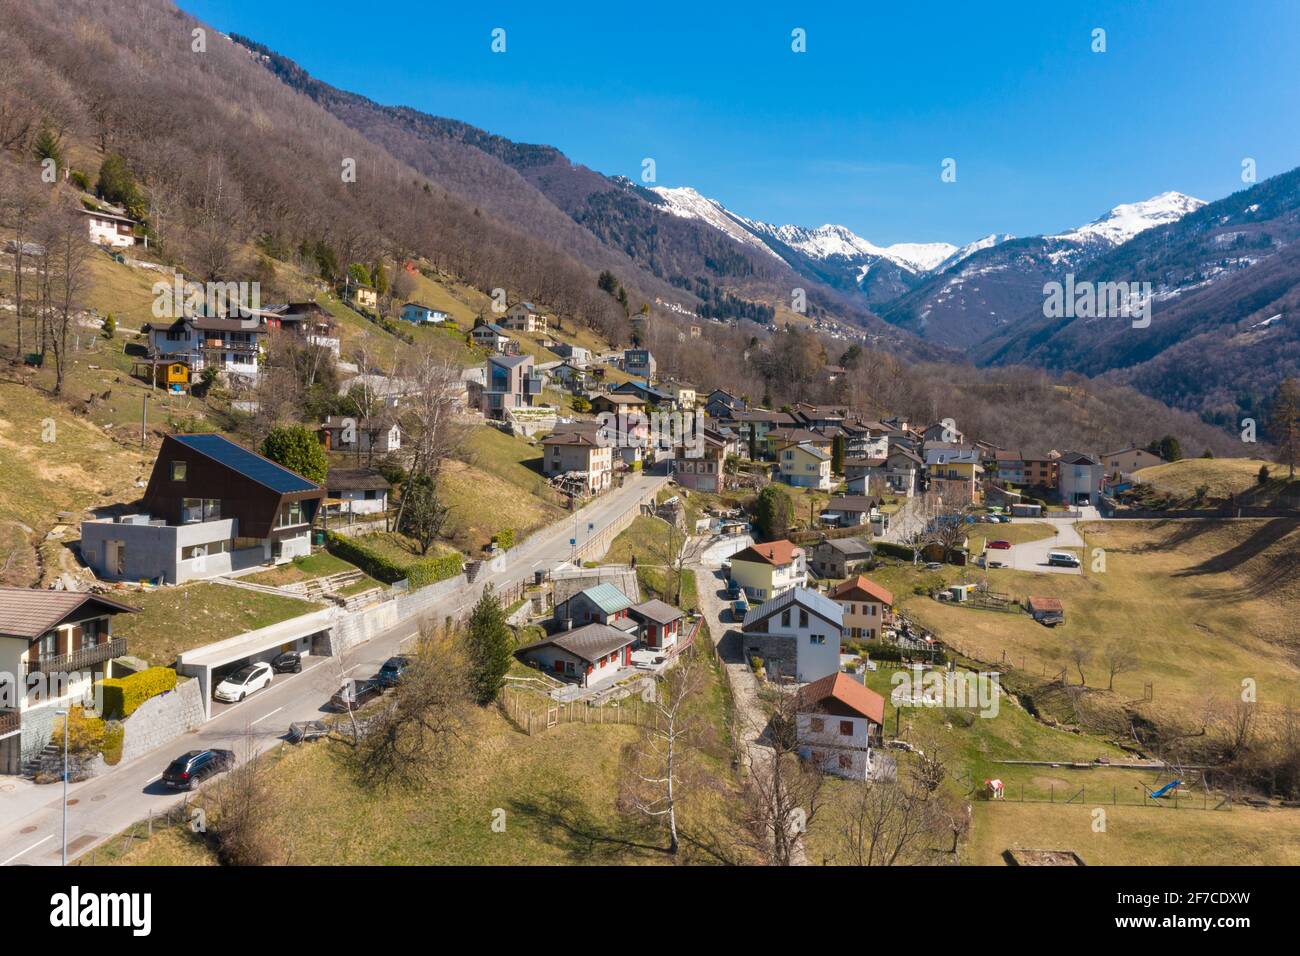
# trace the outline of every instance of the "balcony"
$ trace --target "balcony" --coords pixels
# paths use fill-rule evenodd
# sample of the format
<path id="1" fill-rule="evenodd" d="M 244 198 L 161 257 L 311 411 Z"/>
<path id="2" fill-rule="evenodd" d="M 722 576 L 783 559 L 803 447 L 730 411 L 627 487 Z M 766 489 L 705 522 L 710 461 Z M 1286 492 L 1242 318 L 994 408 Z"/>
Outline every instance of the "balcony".
<path id="1" fill-rule="evenodd" d="M 26 664 L 27 675 L 37 672 L 50 673 L 81 671 L 127 653 L 126 638 L 114 638 L 110 640 L 77 650 L 65 655 L 42 657 L 36 660 L 29 660 Z"/>
<path id="2" fill-rule="evenodd" d="M 21 713 L 17 710 L 0 712 L 0 737 L 8 736 L 21 731 Z"/>

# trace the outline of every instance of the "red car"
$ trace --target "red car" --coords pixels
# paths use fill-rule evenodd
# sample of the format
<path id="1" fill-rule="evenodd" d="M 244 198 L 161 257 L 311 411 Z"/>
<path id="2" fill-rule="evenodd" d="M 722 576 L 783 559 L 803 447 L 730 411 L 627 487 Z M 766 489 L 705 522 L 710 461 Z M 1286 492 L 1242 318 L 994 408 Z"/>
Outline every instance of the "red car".
<path id="1" fill-rule="evenodd" d="M 1003 540 L 995 540 L 987 543 L 986 547 L 989 549 L 1005 550 L 1011 548 L 1012 546 L 1010 542 Z"/>

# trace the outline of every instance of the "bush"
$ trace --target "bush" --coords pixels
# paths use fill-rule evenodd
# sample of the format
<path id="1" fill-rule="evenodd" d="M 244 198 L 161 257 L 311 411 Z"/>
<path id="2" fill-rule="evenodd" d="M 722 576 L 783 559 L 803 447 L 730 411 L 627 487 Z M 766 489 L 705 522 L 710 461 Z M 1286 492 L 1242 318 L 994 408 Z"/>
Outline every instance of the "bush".
<path id="1" fill-rule="evenodd" d="M 105 717 L 120 719 L 128 717 L 147 700 L 174 689 L 177 683 L 177 676 L 174 669 L 162 667 L 152 667 L 123 678 L 109 678 L 101 681 Z"/>
<path id="2" fill-rule="evenodd" d="M 503 550 L 508 550 L 515 546 L 515 530 L 511 527 L 498 532 L 492 537 L 492 541 Z"/>
<path id="3" fill-rule="evenodd" d="M 89 179 L 85 173 L 74 169 L 70 174 L 70 180 L 77 188 L 84 192 L 88 192 L 91 187 Z"/>
<path id="4" fill-rule="evenodd" d="M 116 765 L 120 762 L 123 749 L 125 730 L 124 725 L 118 721 L 110 721 L 106 723 L 102 752 L 106 763 L 111 766 Z"/>

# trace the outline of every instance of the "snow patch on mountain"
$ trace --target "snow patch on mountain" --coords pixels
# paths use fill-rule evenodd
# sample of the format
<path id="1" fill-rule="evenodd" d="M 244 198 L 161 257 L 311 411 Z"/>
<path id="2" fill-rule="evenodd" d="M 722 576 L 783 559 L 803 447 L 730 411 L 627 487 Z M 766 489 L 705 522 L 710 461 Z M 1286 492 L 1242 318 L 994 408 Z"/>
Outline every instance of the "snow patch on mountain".
<path id="1" fill-rule="evenodd" d="M 1173 222 L 1206 205 L 1205 201 L 1174 191 L 1168 191 L 1143 201 L 1118 205 L 1096 220 L 1070 231 L 1046 238 L 1069 241 L 1085 245 L 1101 242 L 1111 246 L 1118 246 L 1151 228 Z"/>
<path id="2" fill-rule="evenodd" d="M 699 219 L 723 232 L 738 242 L 756 249 L 760 249 L 777 259 L 782 258 L 760 238 L 752 233 L 740 219 L 729 212 L 721 203 L 704 196 L 691 187 L 652 187 L 652 191 L 663 199 L 668 212 L 679 217 Z"/>

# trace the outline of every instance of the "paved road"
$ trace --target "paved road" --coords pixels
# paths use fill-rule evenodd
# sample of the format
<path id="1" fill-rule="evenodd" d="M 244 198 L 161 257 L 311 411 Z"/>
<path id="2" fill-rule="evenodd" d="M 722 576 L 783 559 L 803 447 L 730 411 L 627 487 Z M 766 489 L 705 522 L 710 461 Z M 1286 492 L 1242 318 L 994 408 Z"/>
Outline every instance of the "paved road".
<path id="1" fill-rule="evenodd" d="M 152 753 L 69 788 L 68 838 L 70 860 L 149 815 L 179 803 L 182 797 L 160 785 L 159 778 L 173 757 L 192 749 L 219 747 L 234 749 L 242 760 L 250 749 L 260 753 L 278 744 L 292 722 L 321 718 L 323 705 L 347 676 L 367 677 L 419 633 L 419 620 L 411 619 L 337 658 L 308 658 L 301 675 L 279 675 L 273 684 L 245 701 L 225 708 L 199 729 Z M 576 536 L 579 545 L 606 528 L 637 501 L 658 489 L 667 479 L 662 475 L 630 475 L 624 485 L 578 511 L 576 523 L 571 517 L 533 534 L 494 566 L 486 566 L 475 585 L 458 591 L 427 613 L 434 621 L 469 610 L 487 583 L 500 587 L 531 578 L 535 569 L 552 567 L 571 557 L 570 539 Z M 58 865 L 61 857 L 61 784 L 39 786 L 20 778 L 0 778 L 0 865 Z"/>
<path id="2" fill-rule="evenodd" d="M 993 550 L 986 551 L 986 557 L 1003 562 L 1007 566 L 1013 569 L 1038 573 L 1049 573 L 1081 575 L 1081 567 L 1074 568 L 1048 565 L 1049 551 L 1077 549 L 1081 560 L 1087 557 L 1082 553 L 1087 545 L 1076 529 L 1074 519 L 1049 518 L 1035 519 L 1013 519 L 1012 524 L 1026 523 L 1047 524 L 1056 529 L 1056 534 L 1036 541 L 1015 544 L 1010 549 L 1001 551 Z M 987 528 L 988 540 L 996 540 L 996 525 L 982 526 L 981 530 Z"/>

